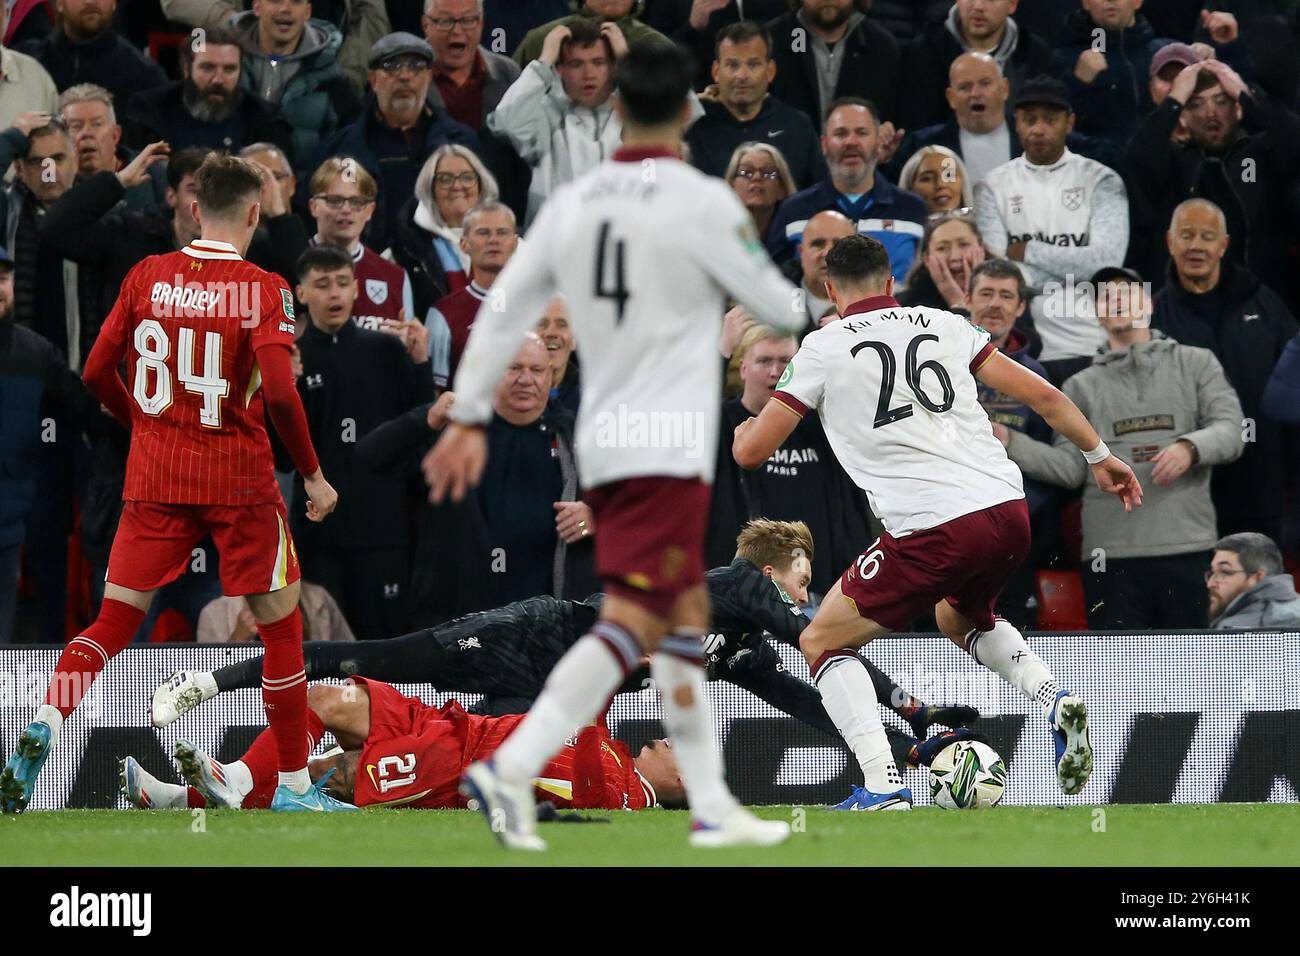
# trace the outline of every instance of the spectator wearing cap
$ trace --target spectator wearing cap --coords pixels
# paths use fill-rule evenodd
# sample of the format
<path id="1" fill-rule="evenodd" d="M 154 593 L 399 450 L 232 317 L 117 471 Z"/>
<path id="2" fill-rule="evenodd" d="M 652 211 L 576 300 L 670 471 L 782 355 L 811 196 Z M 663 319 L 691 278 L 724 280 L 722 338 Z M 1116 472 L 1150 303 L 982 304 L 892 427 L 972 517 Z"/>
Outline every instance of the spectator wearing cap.
<path id="1" fill-rule="evenodd" d="M 1263 629 L 1300 630 L 1300 597 L 1296 591 L 1294 578 L 1284 570 L 1281 552 L 1275 542 L 1267 536 L 1259 533 L 1244 532 L 1224 537 L 1215 544 L 1213 556 L 1205 577 L 1208 594 L 1210 626 L 1212 630 L 1259 630 Z"/>
<path id="2" fill-rule="evenodd" d="M 126 142 L 137 150 L 152 142 L 166 141 L 173 151 L 196 146 L 234 153 L 255 142 L 271 142 L 288 155 L 292 150 L 292 129 L 259 98 L 242 88 L 241 50 L 234 36 L 222 26 L 207 29 L 203 45 L 187 42 L 178 45 L 181 79 L 158 88 L 137 92 L 127 101 L 122 113 Z"/>
<path id="3" fill-rule="evenodd" d="M 1206 619 L 1207 600 L 1201 577 L 1218 536 L 1210 490 L 1211 470 L 1242 455 L 1241 406 L 1217 359 L 1209 350 L 1179 343 L 1150 328 L 1150 301 L 1137 273 L 1111 266 L 1090 277 L 1097 288 L 1096 311 L 1108 343 L 1090 367 L 1066 380 L 1063 391 L 1097 427 L 1102 439 L 1131 466 L 1144 487 L 1143 507 L 1128 515 L 1088 482 L 1088 465 L 1062 434 L 1051 445 L 996 423 L 993 430 L 1026 476 L 1071 490 L 1083 487 L 1083 570 L 1089 626 L 1094 629 L 1202 628 Z"/>
<path id="4" fill-rule="evenodd" d="M 411 319 L 417 319 L 410 280 L 403 269 L 362 242 L 361 237 L 374 212 L 378 186 L 374 178 L 365 168 L 340 158 L 331 158 L 322 163 L 311 177 L 309 209 L 317 227 L 310 244 L 338 246 L 349 253 L 353 259 L 355 294 L 352 318 L 360 327 L 373 330 L 393 328 Z"/>
<path id="5" fill-rule="evenodd" d="M 108 90 L 123 103 L 133 92 L 165 85 L 167 77 L 161 68 L 128 42 L 112 25 L 118 0 L 61 0 L 59 7 L 59 23 L 57 29 L 38 40 L 26 42 L 21 50 L 39 61 L 60 91 L 79 84 L 92 83 Z"/>
<path id="6" fill-rule="evenodd" d="M 860 234 L 869 235 L 886 245 L 896 281 L 901 281 L 911 265 L 928 213 L 923 199 L 896 186 L 876 168 L 882 132 L 875 106 L 867 100 L 849 97 L 831 104 L 820 143 L 830 175 L 786 199 L 778 209 L 768 235 L 768 251 L 779 265 L 798 256 L 799 243 L 809 220 L 822 210 L 835 209 L 849 218 Z"/>
<path id="7" fill-rule="evenodd" d="M 1167 96 L 1175 78 L 1186 67 L 1200 62 L 1206 58 L 1203 53 L 1192 46 L 1181 42 L 1173 42 L 1161 47 L 1151 59 L 1149 70 L 1148 93 L 1153 107 L 1159 107 Z M 1184 136 L 1186 131 L 1181 131 Z"/>
<path id="8" fill-rule="evenodd" d="M 669 41 L 660 33 L 640 20 L 642 0 L 585 0 L 573 4 L 577 9 L 576 13 L 544 23 L 529 30 L 515 52 L 514 57 L 520 68 L 526 68 L 529 63 L 541 57 L 547 39 L 558 26 L 571 28 L 576 20 L 585 20 L 592 23 L 602 32 L 605 24 L 619 31 L 624 40 L 624 47 L 645 39 Z"/>
<path id="9" fill-rule="evenodd" d="M 480 144 L 472 129 L 452 119 L 430 100 L 434 51 L 424 39 L 407 33 L 392 33 L 376 42 L 371 50 L 369 80 L 371 91 L 362 114 L 325 143 L 321 156 L 353 158 L 372 175 L 379 185 L 376 209 L 364 237 L 367 244 L 383 250 L 391 243 L 393 222 L 400 213 L 404 202 L 413 194 L 416 179 L 423 164 L 436 149 L 447 144 L 461 145 L 477 152 Z"/>
<path id="10" fill-rule="evenodd" d="M 274 28 L 278 39 L 296 38 L 297 24 L 315 13 L 330 19 L 314 21 L 331 27 L 342 34 L 342 41 L 334 57 L 355 93 L 363 91 L 366 84 L 367 54 L 374 42 L 392 31 L 385 0 L 330 0 L 318 2 L 314 11 L 309 0 L 263 0 L 262 7 L 272 7 L 273 18 L 282 24 Z M 163 14 L 171 21 L 208 30 L 228 27 L 241 10 L 253 7 L 253 0 L 158 0 Z"/>
<path id="11" fill-rule="evenodd" d="M 768 36 L 761 26 L 748 20 L 726 26 L 719 32 L 711 70 L 714 95 L 703 98 L 704 114 L 691 126 L 685 137 L 693 166 L 710 175 L 723 177 L 735 149 L 745 142 L 757 141 L 767 143 L 781 151 L 797 187 L 808 186 L 824 177 L 826 171 L 815 128 L 806 115 L 784 103 L 768 91 L 776 72 Z"/>
<path id="12" fill-rule="evenodd" d="M 1101 267 L 1121 265 L 1128 244 L 1129 212 L 1125 186 L 1118 174 L 1104 164 L 1071 152 L 1066 141 L 1075 120 L 1063 83 L 1046 76 L 1026 81 L 1015 107 L 1016 130 L 1025 153 L 995 169 L 975 187 L 975 217 L 989 253 L 1017 261 L 1034 293 L 1031 304 L 1033 323 L 1043 343 L 1040 359 L 1056 384 L 1087 365 L 1099 344 L 1099 329 L 1086 297 L 1076 294 Z"/>
<path id="13" fill-rule="evenodd" d="M 0 44 L 0 129 L 8 128 L 19 114 L 36 111 L 51 114 L 56 113 L 58 91 L 45 68 L 33 57 Z M 0 4 L 0 37 L 7 36 L 6 22 L 10 14 L 8 4 Z"/>
<path id="14" fill-rule="evenodd" d="M 116 172 L 128 166 L 138 153 L 121 144 L 122 128 L 118 125 L 111 94 L 103 88 L 92 84 L 80 84 L 64 90 L 59 101 L 59 112 L 72 138 L 78 164 L 78 178 L 83 179 L 105 170 Z M 128 208 L 141 209 L 164 203 L 166 190 L 165 156 L 159 155 L 148 165 L 144 182 L 126 189 L 123 199 Z"/>
<path id="15" fill-rule="evenodd" d="M 903 80 L 900 97 L 900 124 L 911 130 L 942 123 L 951 104 L 944 87 L 950 87 L 950 69 L 953 62 L 964 53 L 988 54 L 1010 86 L 1010 98 L 1014 99 L 1024 81 L 1050 71 L 1051 49 L 1047 42 L 1020 24 L 1011 16 L 1018 4 L 1009 0 L 957 0 L 950 8 L 945 19 L 930 22 L 921 34 L 903 47 Z"/>
<path id="16" fill-rule="evenodd" d="M 1159 237 L 1177 205 L 1191 197 L 1206 198 L 1222 209 L 1231 238 L 1227 258 L 1250 269 L 1263 282 L 1289 295 L 1294 271 L 1288 264 L 1287 247 L 1296 221 L 1300 221 L 1300 192 L 1294 187 L 1300 163 L 1300 116 L 1254 87 L 1248 87 L 1237 71 L 1215 59 L 1187 65 L 1176 77 L 1165 100 L 1141 125 L 1127 150 L 1133 188 L 1151 225 L 1139 233 L 1141 260 L 1154 283 L 1164 280 L 1166 255 Z M 1187 131 L 1186 143 L 1174 142 L 1174 132 L 1180 127 Z"/>
<path id="17" fill-rule="evenodd" d="M 1248 530 L 1280 537 L 1285 497 L 1286 460 L 1289 446 L 1281 423 L 1264 414 L 1264 391 L 1280 355 L 1300 329 L 1290 310 L 1273 290 L 1225 255 L 1236 238 L 1228 234 L 1222 210 L 1203 198 L 1181 202 L 1170 219 L 1166 238 L 1171 263 L 1165 286 L 1155 298 L 1153 325 L 1180 343 L 1209 349 L 1217 356 L 1240 400 L 1252 437 L 1239 461 L 1216 471 L 1212 487 L 1222 534 Z"/>

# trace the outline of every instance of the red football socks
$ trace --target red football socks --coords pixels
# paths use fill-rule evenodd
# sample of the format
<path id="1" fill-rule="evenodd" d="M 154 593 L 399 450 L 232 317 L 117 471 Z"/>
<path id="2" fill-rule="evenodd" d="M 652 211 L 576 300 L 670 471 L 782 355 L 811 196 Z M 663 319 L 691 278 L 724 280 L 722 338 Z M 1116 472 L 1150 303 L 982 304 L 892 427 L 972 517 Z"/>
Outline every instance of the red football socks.
<path id="1" fill-rule="evenodd" d="M 307 690 L 302 643 L 302 624 L 300 610 L 296 607 L 288 616 L 269 624 L 259 623 L 258 630 L 265 647 L 262 684 L 262 696 L 270 730 L 275 739 L 279 770 L 288 773 L 305 769 L 309 752 L 307 740 Z"/>
<path id="2" fill-rule="evenodd" d="M 56 708 L 65 720 L 79 704 L 106 663 L 130 643 L 145 617 L 145 612 L 121 601 L 105 598 L 95 621 L 80 634 L 69 642 L 58 660 L 43 702 Z"/>

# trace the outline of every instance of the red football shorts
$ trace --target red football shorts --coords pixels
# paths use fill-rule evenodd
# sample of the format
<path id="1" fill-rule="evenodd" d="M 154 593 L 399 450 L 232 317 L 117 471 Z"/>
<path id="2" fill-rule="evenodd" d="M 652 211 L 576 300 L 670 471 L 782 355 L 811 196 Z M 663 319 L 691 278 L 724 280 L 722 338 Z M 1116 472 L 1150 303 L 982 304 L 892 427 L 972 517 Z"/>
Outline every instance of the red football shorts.
<path id="1" fill-rule="evenodd" d="M 896 631 L 908 631 L 915 619 L 945 599 L 955 610 L 973 622 L 978 631 L 988 631 L 994 626 L 994 605 L 1003 588 L 1030 551 L 1030 528 L 1026 501 L 1022 498 L 969 514 L 898 539 L 885 532 L 840 578 L 841 592 L 854 603 L 860 615 Z"/>
<path id="2" fill-rule="evenodd" d="M 152 591 L 178 578 L 189 567 L 195 546 L 208 532 L 212 535 L 220 557 L 220 573 L 223 592 L 230 596 L 270 593 L 300 579 L 299 564 L 282 502 L 247 505 L 195 505 L 126 501 L 110 553 L 107 581 L 137 591 Z"/>
<path id="3" fill-rule="evenodd" d="M 700 480 L 657 476 L 633 478 L 609 483 L 586 491 L 585 500 L 592 510 L 596 526 L 595 555 L 597 572 L 603 579 L 605 592 L 633 602 L 660 617 L 668 617 L 679 595 L 704 581 L 704 545 L 712 488 Z"/>

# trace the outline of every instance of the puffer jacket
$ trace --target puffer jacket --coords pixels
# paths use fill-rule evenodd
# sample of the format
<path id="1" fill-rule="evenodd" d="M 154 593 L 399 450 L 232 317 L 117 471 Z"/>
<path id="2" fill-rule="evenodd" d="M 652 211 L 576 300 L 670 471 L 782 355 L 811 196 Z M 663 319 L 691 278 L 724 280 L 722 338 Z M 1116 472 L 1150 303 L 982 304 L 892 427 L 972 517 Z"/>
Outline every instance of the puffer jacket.
<path id="1" fill-rule="evenodd" d="M 1084 487 L 1082 516 L 1083 558 L 1091 560 L 1097 548 L 1111 559 L 1170 555 L 1209 550 L 1217 540 L 1216 515 L 1209 490 L 1212 467 L 1238 459 L 1243 449 L 1241 405 L 1217 358 L 1210 350 L 1182 345 L 1155 331 L 1151 340 L 1100 354 L 1091 365 L 1066 381 L 1062 391 L 1076 403 L 1113 452 L 1131 465 L 1144 490 L 1143 507 L 1127 514 L 1118 498 L 1099 491 L 1080 451 L 1059 433 L 1051 445 L 1012 430 L 1007 452 L 1027 476 L 1066 488 Z M 1154 455 L 1181 438 L 1193 443 L 1200 458 L 1171 485 L 1156 485 L 1152 477 Z"/>
<path id="2" fill-rule="evenodd" d="M 1300 598 L 1295 589 L 1294 581 L 1289 574 L 1281 573 L 1266 578 L 1253 588 L 1233 600 L 1211 624 L 1212 630 L 1246 630 L 1271 629 L 1300 630 Z"/>

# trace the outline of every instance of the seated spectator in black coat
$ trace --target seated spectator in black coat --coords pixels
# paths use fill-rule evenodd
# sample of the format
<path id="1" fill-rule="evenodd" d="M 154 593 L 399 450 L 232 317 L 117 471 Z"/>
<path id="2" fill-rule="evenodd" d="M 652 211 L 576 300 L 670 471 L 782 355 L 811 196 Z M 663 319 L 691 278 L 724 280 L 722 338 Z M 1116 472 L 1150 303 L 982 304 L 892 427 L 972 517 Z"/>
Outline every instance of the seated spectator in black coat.
<path id="1" fill-rule="evenodd" d="M 494 417 L 486 427 L 489 456 L 481 482 L 459 503 L 428 504 L 425 484 L 420 480 L 419 530 L 411 587 L 413 625 L 423 627 L 541 593 L 563 598 L 589 595 L 600 588 L 594 572 L 594 536 L 599 532 L 589 507 L 582 502 L 573 450 L 573 419 L 563 408 L 552 408 L 548 402 L 551 373 L 544 345 L 531 333 L 501 380 L 494 399 Z M 423 406 L 382 425 L 360 442 L 357 454 L 372 468 L 414 477 L 419 458 L 428 450 L 446 425 L 455 394 L 447 391 L 433 404 Z"/>
<path id="2" fill-rule="evenodd" d="M 300 475 L 295 478 L 291 524 L 304 578 L 324 586 L 339 604 L 357 636 L 362 639 L 391 637 L 406 631 L 409 570 L 407 497 L 404 480 L 378 474 L 360 464 L 356 456 L 357 441 L 379 425 L 433 398 L 433 385 L 428 362 L 428 347 L 423 324 L 409 319 L 399 334 L 359 328 L 351 319 L 356 289 L 351 254 L 336 246 L 315 246 L 301 256 L 296 297 L 305 304 L 307 324 L 298 341 L 302 370 L 298 385 L 316 452 L 339 494 L 339 505 L 327 524 L 306 521 L 306 497 Z"/>
<path id="3" fill-rule="evenodd" d="M 110 90 L 116 101 L 125 102 L 132 93 L 165 85 L 167 78 L 162 68 L 130 44 L 112 25 L 118 0 L 59 0 L 60 21 L 58 29 L 39 40 L 24 44 L 21 51 L 37 59 L 50 75 L 59 91 L 84 83 L 93 83 Z"/>
<path id="4" fill-rule="evenodd" d="M 1164 102 L 1143 122 L 1129 145 L 1128 156 L 1134 190 L 1148 211 L 1149 227 L 1134 234 L 1134 248 L 1148 251 L 1143 272 L 1158 284 L 1164 277 L 1166 257 L 1158 235 L 1169 222 L 1175 206 L 1191 196 L 1209 199 L 1223 211 L 1232 242 L 1227 251 L 1229 259 L 1252 270 L 1262 281 L 1281 291 L 1289 289 L 1291 277 L 1285 252 L 1296 221 L 1300 220 L 1300 199 L 1294 180 L 1300 165 L 1300 117 L 1255 88 L 1248 88 L 1238 73 L 1219 61 L 1208 60 L 1185 67 L 1176 77 Z M 1180 126 L 1188 132 L 1187 143 L 1174 142 L 1173 135 Z"/>
<path id="5" fill-rule="evenodd" d="M 536 332 L 546 346 L 552 373 L 552 377 L 549 400 L 553 407 L 562 407 L 576 418 L 580 400 L 581 388 L 580 366 L 577 357 L 566 300 L 560 295 L 551 301 L 537 327 Z"/>
<path id="6" fill-rule="evenodd" d="M 724 177 L 751 215 L 758 235 L 766 237 L 778 206 L 797 190 L 784 157 L 776 147 L 760 142 L 747 142 L 736 147 L 727 166 Z"/>
<path id="7" fill-rule="evenodd" d="M 799 7 L 768 23 L 777 70 L 771 92 L 785 103 L 805 113 L 818 129 L 833 101 L 851 96 L 869 99 L 875 104 L 881 122 L 892 123 L 897 115 L 901 66 L 900 47 L 892 34 L 856 10 L 856 0 L 800 0 Z"/>
<path id="8" fill-rule="evenodd" d="M 1050 71 L 1051 50 L 1047 42 L 1022 26 L 1011 16 L 1017 6 L 1016 0 L 955 0 L 944 20 L 930 22 L 922 34 L 904 46 L 902 59 L 903 71 L 899 124 L 912 130 L 942 122 L 947 114 L 947 104 L 944 93 L 948 80 L 950 64 L 963 53 L 985 53 L 993 58 L 1010 84 L 1010 97 L 1014 98 L 1024 80 Z"/>
<path id="9" fill-rule="evenodd" d="M 1240 460 L 1215 470 L 1211 487 L 1221 534 L 1256 530 L 1280 540 L 1284 500 L 1285 461 L 1288 445 L 1281 424 L 1263 414 L 1263 394 L 1279 357 L 1300 328 L 1282 299 L 1252 274 L 1225 256 L 1235 238 L 1229 236 L 1221 210 L 1204 199 L 1191 199 L 1177 206 L 1166 236 L 1172 264 L 1165 288 L 1155 297 L 1153 325 L 1181 344 L 1211 349 L 1222 363 L 1225 375 L 1238 394 L 1246 420 L 1242 431 L 1251 434 Z"/>
<path id="10" fill-rule="evenodd" d="M 706 174 L 723 176 L 735 148 L 745 142 L 762 140 L 782 152 L 798 189 L 821 179 L 826 171 L 815 126 L 804 113 L 789 106 L 768 92 L 777 68 L 771 56 L 770 39 L 757 23 L 744 21 L 725 27 L 719 34 L 711 71 L 716 96 L 702 98 L 704 113 L 689 129 L 684 139 L 690 148 L 691 163 Z"/>
<path id="11" fill-rule="evenodd" d="M 899 188 L 915 193 L 924 200 L 931 215 L 973 208 L 973 187 L 963 161 L 959 154 L 949 147 L 938 145 L 928 145 L 920 148 L 908 158 L 899 175 Z"/>
<path id="12" fill-rule="evenodd" d="M 105 170 L 116 172 L 129 165 L 137 153 L 121 144 L 122 130 L 117 121 L 111 94 L 103 88 L 93 84 L 80 84 L 64 90 L 59 101 L 59 112 L 72 138 L 78 164 L 78 178 L 83 179 Z M 164 203 L 166 191 L 165 163 L 150 163 L 145 181 L 127 189 L 123 201 L 128 208 L 142 209 Z"/>
<path id="13" fill-rule="evenodd" d="M 978 228 L 972 215 L 955 212 L 932 215 L 928 220 L 917 257 L 907 278 L 905 288 L 895 297 L 900 304 L 957 311 L 966 309 L 974 271 L 986 258 L 986 251 Z"/>
<path id="14" fill-rule="evenodd" d="M 127 100 L 122 116 L 128 144 L 138 149 L 151 142 L 166 141 L 174 151 L 195 146 L 235 153 L 255 142 L 271 142 L 287 154 L 292 151 L 292 129 L 261 100 L 241 87 L 241 50 L 233 35 L 219 27 L 208 30 L 201 49 L 189 42 L 179 44 L 178 51 L 182 79 L 156 89 L 140 91 Z"/>

